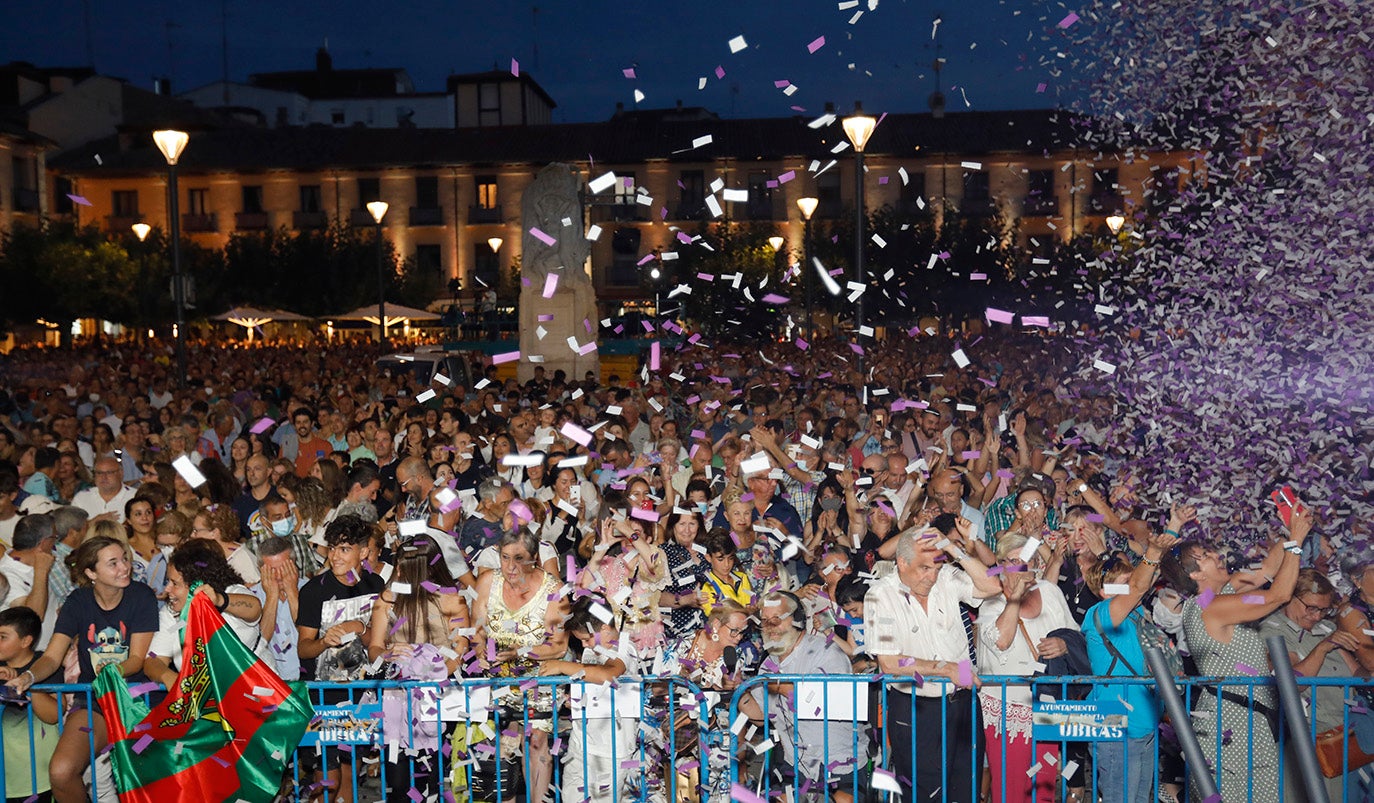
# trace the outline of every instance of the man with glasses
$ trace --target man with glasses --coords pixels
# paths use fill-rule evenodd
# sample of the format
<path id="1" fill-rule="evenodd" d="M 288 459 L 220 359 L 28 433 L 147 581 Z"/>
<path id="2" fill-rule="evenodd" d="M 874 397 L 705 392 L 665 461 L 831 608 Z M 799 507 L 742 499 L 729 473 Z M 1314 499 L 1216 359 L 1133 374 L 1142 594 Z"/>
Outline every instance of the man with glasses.
<path id="1" fill-rule="evenodd" d="M 1291 601 L 1262 621 L 1259 636 L 1266 641 L 1275 635 L 1283 640 L 1295 671 L 1304 677 L 1352 678 L 1361 672 L 1356 655 L 1361 645 L 1357 634 L 1338 630 L 1331 618 L 1336 612 L 1336 592 L 1329 580 L 1317 570 L 1309 568 L 1300 570 Z M 1316 704 L 1311 709 L 1317 734 L 1346 724 L 1345 691 L 1339 686 L 1316 687 Z M 1374 717 L 1362 709 L 1351 708 L 1349 728 L 1365 752 L 1374 751 Z M 1344 782 L 1350 780 L 1351 800 L 1367 799 L 1362 791 L 1368 785 L 1353 767 L 1349 776 L 1325 779 L 1331 800 L 1342 800 Z M 1309 700 L 1313 690 L 1304 689 L 1304 694 Z"/>
<path id="2" fill-rule="evenodd" d="M 94 473 L 95 485 L 75 494 L 70 504 L 85 511 L 90 520 L 97 521 L 108 520 L 123 524 L 125 504 L 135 495 L 134 489 L 123 485 L 124 471 L 119 459 L 111 456 L 105 456 L 95 460 Z"/>
<path id="3" fill-rule="evenodd" d="M 951 469 L 945 469 L 936 473 L 929 482 L 927 494 L 941 513 L 952 514 L 967 520 L 972 524 L 969 533 L 969 541 L 975 545 L 989 546 L 984 528 L 984 517 L 982 513 L 965 502 L 966 487 L 963 478 L 959 472 Z M 991 560 L 992 554 L 990 548 L 986 554 L 979 552 L 979 558 L 985 561 Z"/>

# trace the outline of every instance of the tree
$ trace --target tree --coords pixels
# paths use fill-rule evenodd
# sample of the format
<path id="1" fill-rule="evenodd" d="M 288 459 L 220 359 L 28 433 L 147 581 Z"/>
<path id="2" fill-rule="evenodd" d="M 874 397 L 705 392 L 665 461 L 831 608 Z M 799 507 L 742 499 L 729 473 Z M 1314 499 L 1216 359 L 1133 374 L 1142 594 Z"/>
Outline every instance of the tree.
<path id="1" fill-rule="evenodd" d="M 134 322 L 137 307 L 134 301 L 139 295 L 140 269 L 123 246 L 111 241 L 95 227 L 76 228 L 73 223 L 45 221 L 38 226 L 16 225 L 6 232 L 0 242 L 0 285 L 6 288 L 0 307 L 0 319 L 9 324 L 41 318 L 59 324 L 64 342 L 69 339 L 72 321 L 91 316 L 126 323 Z"/>
<path id="2" fill-rule="evenodd" d="M 684 317 L 695 321 L 706 331 L 712 334 L 728 330 L 735 336 L 753 337 L 773 335 L 782 317 L 780 309 L 786 301 L 766 301 L 766 297 L 788 298 L 801 294 L 797 282 L 782 283 L 782 260 L 767 241 L 774 229 L 757 224 L 723 221 L 697 224 L 694 231 L 684 229 L 679 232 L 675 259 L 661 259 L 663 304 L 681 301 Z M 646 288 L 652 288 L 646 267 L 641 280 Z M 690 294 L 681 291 L 683 287 L 690 288 Z"/>

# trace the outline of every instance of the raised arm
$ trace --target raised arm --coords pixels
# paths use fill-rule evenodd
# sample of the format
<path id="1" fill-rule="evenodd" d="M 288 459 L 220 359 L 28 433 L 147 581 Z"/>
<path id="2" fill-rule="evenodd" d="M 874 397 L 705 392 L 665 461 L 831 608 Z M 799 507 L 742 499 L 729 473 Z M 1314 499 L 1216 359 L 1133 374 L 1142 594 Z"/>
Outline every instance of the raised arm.
<path id="1" fill-rule="evenodd" d="M 1297 545 L 1288 549 L 1283 542 L 1276 542 L 1271 551 L 1277 550 L 1283 553 L 1279 569 L 1269 589 L 1240 593 L 1219 595 L 1202 612 L 1203 623 L 1210 628 L 1228 629 L 1235 625 L 1258 620 L 1268 615 L 1290 600 L 1295 587 L 1300 565 L 1301 546 L 1311 529 L 1313 521 L 1311 511 L 1304 504 L 1295 509 L 1290 519 L 1289 530 L 1292 540 Z"/>

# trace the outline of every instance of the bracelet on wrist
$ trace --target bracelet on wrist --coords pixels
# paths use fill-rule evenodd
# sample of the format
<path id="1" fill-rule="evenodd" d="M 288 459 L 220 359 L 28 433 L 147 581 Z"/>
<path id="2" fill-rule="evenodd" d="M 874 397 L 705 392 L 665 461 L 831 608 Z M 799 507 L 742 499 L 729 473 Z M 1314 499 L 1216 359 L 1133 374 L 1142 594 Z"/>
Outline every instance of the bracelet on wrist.
<path id="1" fill-rule="evenodd" d="M 1172 529 L 1165 529 L 1164 532 L 1165 535 L 1169 535 L 1175 537 L 1181 537 L 1179 531 Z"/>
<path id="2" fill-rule="evenodd" d="M 1302 551 L 1300 547 L 1295 547 L 1293 548 L 1285 548 L 1285 552 L 1293 555 L 1300 556 Z"/>
<path id="3" fill-rule="evenodd" d="M 1286 550 L 1301 549 L 1301 545 L 1297 541 L 1291 540 L 1283 542 L 1283 548 Z"/>
<path id="4" fill-rule="evenodd" d="M 1158 567 L 1161 561 L 1152 559 L 1142 555 L 1141 561 L 1148 565 Z"/>

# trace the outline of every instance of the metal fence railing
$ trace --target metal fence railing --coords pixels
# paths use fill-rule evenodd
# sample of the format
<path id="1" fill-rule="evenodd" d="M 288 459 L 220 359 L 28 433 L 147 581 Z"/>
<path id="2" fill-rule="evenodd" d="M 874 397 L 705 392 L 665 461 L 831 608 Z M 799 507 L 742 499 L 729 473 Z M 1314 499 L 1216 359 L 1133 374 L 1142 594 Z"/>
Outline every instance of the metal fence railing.
<path id="1" fill-rule="evenodd" d="M 307 684 L 317 716 L 285 768 L 282 788 L 288 800 L 416 800 L 452 798 L 459 802 L 536 800 L 546 788 L 554 801 L 743 801 L 910 801 L 1021 800 L 1151 801 L 1190 794 L 1173 735 L 1184 724 L 1167 721 L 1143 728 L 1156 716 L 1138 709 L 1141 700 L 1156 708 L 1151 678 L 1096 678 L 982 677 L 979 691 L 958 690 L 943 678 L 914 689 L 910 679 L 876 675 L 765 675 L 747 679 L 729 693 L 704 690 L 679 677 L 622 678 L 610 687 L 564 677 L 455 680 L 441 683 L 388 681 Z M 1293 738 L 1314 739 L 1339 726 L 1346 730 L 1326 784 L 1332 803 L 1374 801 L 1365 754 L 1374 755 L 1374 716 L 1364 698 L 1374 681 L 1350 678 L 1298 678 L 1308 720 L 1296 727 L 1277 704 L 1273 677 L 1179 678 L 1177 684 L 1223 800 L 1306 800 L 1291 749 Z M 71 707 L 95 707 L 89 685 L 38 686 L 61 697 L 59 724 L 44 724 L 29 707 L 5 703 L 2 774 L 6 798 L 24 800 L 47 791 L 47 764 Z M 94 769 L 88 780 L 92 800 L 115 800 L 108 761 L 95 754 L 95 733 L 87 733 Z M 1150 773 L 1141 786 L 1120 769 L 1133 758 Z M 335 782 L 324 771 L 343 767 Z"/>

